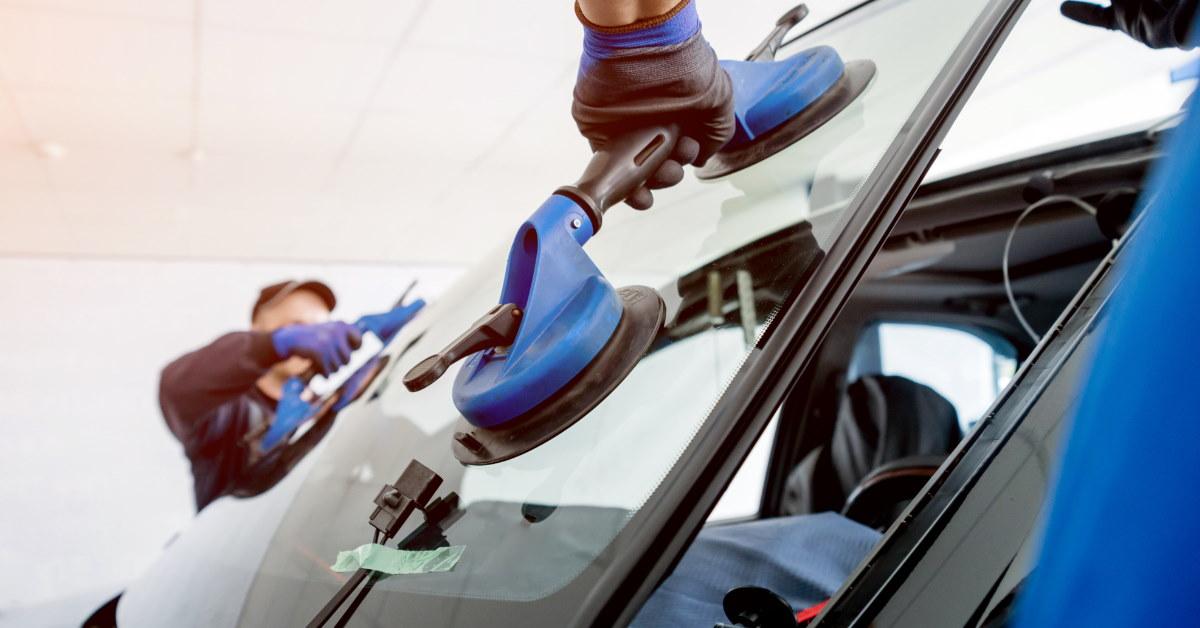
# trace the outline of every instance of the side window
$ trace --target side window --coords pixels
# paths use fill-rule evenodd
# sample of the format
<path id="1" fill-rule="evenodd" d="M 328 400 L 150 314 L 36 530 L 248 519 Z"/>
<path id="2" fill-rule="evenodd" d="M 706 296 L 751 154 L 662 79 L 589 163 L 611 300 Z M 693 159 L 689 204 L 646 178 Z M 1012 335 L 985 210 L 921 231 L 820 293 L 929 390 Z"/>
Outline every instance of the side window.
<path id="1" fill-rule="evenodd" d="M 708 517 L 707 522 L 732 521 L 756 517 L 760 511 L 762 494 L 779 416 L 777 411 L 774 416 L 740 467 L 729 485 Z"/>
<path id="2" fill-rule="evenodd" d="M 974 425 L 1012 378 L 1017 367 L 1016 350 L 1008 341 L 997 335 L 973 327 L 884 321 L 870 325 L 864 331 L 857 345 L 849 376 L 851 381 L 862 375 L 871 374 L 898 375 L 928 386 L 946 398 L 955 407 L 964 433 Z"/>

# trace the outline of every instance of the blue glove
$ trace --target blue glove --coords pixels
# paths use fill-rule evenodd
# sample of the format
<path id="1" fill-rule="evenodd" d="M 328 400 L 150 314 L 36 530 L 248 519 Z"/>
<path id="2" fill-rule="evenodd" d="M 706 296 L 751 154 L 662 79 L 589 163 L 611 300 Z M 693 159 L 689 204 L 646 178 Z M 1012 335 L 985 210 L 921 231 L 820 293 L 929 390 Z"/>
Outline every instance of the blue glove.
<path id="1" fill-rule="evenodd" d="M 577 3 L 576 10 L 585 32 L 582 56 L 573 95 L 572 114 L 578 128 L 595 152 L 629 132 L 668 120 L 679 123 L 683 132 L 671 155 L 648 181 L 624 200 L 635 209 L 646 209 L 654 202 L 650 190 L 672 186 L 683 180 L 683 164 L 702 165 L 732 138 L 735 128 L 731 79 L 720 66 L 716 55 L 703 36 L 694 0 L 682 0 L 670 11 L 660 17 L 645 19 L 623 27 L 603 27 L 588 21 Z"/>
<path id="2" fill-rule="evenodd" d="M 298 377 L 290 377 L 283 386 L 283 393 L 277 404 L 274 420 L 263 437 L 261 443 L 261 449 L 265 452 L 271 450 L 298 427 L 313 412 L 313 405 L 303 400 L 302 394 L 306 387 L 305 383 Z"/>
<path id="3" fill-rule="evenodd" d="M 297 356 L 311 360 L 316 371 L 322 375 L 327 376 L 350 361 L 352 352 L 361 345 L 361 332 L 356 326 L 340 321 L 306 325 L 293 325 L 277 329 L 272 335 L 272 343 L 277 355 L 280 359 Z"/>
<path id="4" fill-rule="evenodd" d="M 385 313 L 362 316 L 356 323 L 357 328 L 363 332 L 372 332 L 386 345 L 426 304 L 423 299 L 417 299 L 407 305 L 403 305 Z"/>

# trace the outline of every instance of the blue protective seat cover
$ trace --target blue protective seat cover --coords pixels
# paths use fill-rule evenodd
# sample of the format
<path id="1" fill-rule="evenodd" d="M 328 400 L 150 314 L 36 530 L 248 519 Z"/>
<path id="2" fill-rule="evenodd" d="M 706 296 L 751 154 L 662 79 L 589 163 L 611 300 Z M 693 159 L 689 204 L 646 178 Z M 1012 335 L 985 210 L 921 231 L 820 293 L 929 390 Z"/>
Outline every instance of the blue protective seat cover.
<path id="1" fill-rule="evenodd" d="M 672 573 L 658 588 L 632 622 L 631 627 L 690 626 L 707 627 L 726 620 L 722 605 L 724 595 L 732 588 L 749 585 L 765 587 L 780 595 L 797 611 L 825 600 L 832 596 L 879 540 L 880 533 L 833 513 L 790 516 L 729 525 L 708 527 L 701 531 Z"/>

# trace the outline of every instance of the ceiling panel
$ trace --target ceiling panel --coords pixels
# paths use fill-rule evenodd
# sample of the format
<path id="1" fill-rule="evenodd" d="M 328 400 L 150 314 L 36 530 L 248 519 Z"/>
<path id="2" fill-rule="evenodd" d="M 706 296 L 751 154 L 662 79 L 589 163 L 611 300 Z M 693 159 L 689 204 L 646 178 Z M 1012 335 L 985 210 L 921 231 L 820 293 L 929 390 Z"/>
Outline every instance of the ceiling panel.
<path id="1" fill-rule="evenodd" d="M 390 50 L 389 45 L 325 40 L 270 33 L 207 28 L 205 32 L 203 46 L 202 107 L 214 102 L 230 106 L 245 106 L 259 109 L 311 114 L 327 113 L 331 109 L 360 109 L 368 99 L 381 75 Z"/>
<path id="2" fill-rule="evenodd" d="M 493 144 L 513 121 L 513 117 L 493 115 L 488 112 L 481 112 L 477 115 L 462 115 L 450 109 L 420 111 L 415 109 L 408 112 L 373 113 L 366 116 L 347 156 L 348 160 L 373 162 L 412 157 L 425 162 L 446 161 L 445 168 L 451 168 L 469 162 L 477 156 L 483 148 Z"/>
<path id="3" fill-rule="evenodd" d="M 388 213 L 414 214 L 430 212 L 453 187 L 473 184 L 463 179 L 461 175 L 463 162 L 452 162 L 444 160 L 423 160 L 417 155 L 410 155 L 399 158 L 375 162 L 345 162 L 341 164 L 327 191 L 330 195 L 349 203 L 388 208 Z"/>
<path id="4" fill-rule="evenodd" d="M 336 2 L 325 0 L 205 0 L 203 11 L 206 25 L 235 29 L 274 30 L 330 38 L 366 42 L 394 42 L 420 10 L 423 0 L 340 0 Z"/>
<path id="5" fill-rule="evenodd" d="M 65 213 L 64 219 L 75 235 L 77 252 L 90 255 L 143 256 L 173 256 L 186 255 L 186 244 L 179 218 L 177 200 L 170 196 L 115 192 L 103 194 L 59 193 Z"/>
<path id="6" fill-rule="evenodd" d="M 476 259 L 485 251 L 480 247 L 492 247 L 511 238 L 511 231 L 499 234 L 493 233 L 480 223 L 488 222 L 487 214 L 493 209 L 493 205 L 476 206 L 468 219 L 463 219 L 463 212 L 432 211 L 428 209 L 397 211 L 390 204 L 378 205 L 361 205 L 358 210 L 371 218 L 364 223 L 351 225 L 351 235 L 362 242 L 365 251 L 371 258 L 381 260 L 407 260 L 430 264 L 462 264 L 465 259 Z M 482 243 L 476 238 L 481 232 L 485 239 Z"/>
<path id="7" fill-rule="evenodd" d="M 104 207 L 119 210 L 112 218 L 119 221 L 121 216 L 140 212 L 152 205 L 159 205 L 165 197 L 180 203 L 190 184 L 190 162 L 179 153 L 157 150 L 138 150 L 131 148 L 115 150 L 110 147 L 68 148 L 67 154 L 61 159 L 48 160 L 47 165 L 54 188 L 61 192 L 76 194 L 71 203 L 64 204 L 67 211 L 80 202 L 86 204 L 90 194 L 99 197 L 119 193 L 125 196 L 128 205 Z"/>
<path id="8" fill-rule="evenodd" d="M 335 162 L 332 151 L 264 154 L 252 153 L 232 153 L 216 150 L 208 150 L 203 161 L 194 165 L 191 202 L 223 209 L 280 216 L 286 216 L 295 205 L 294 199 L 320 193 L 328 183 Z"/>
<path id="9" fill-rule="evenodd" d="M 26 143 L 30 140 L 18 111 L 13 104 L 13 98 L 0 87 L 0 143 Z"/>
<path id="10" fill-rule="evenodd" d="M 5 0 L 0 5 L 49 11 L 68 12 L 74 14 L 119 17 L 131 17 L 147 19 L 185 21 L 190 21 L 192 17 L 194 0 L 19 0 L 15 1 Z"/>
<path id="11" fill-rule="evenodd" d="M 557 84 L 562 76 L 573 73 L 574 63 L 552 55 L 515 55 L 508 51 L 486 51 L 413 46 L 405 49 L 398 56 L 378 94 L 371 104 L 372 110 L 389 110 L 412 111 L 426 114 L 451 113 L 461 117 L 470 116 L 510 117 L 537 102 L 551 86 Z"/>
<path id="12" fill-rule="evenodd" d="M 515 118 L 494 147 L 481 157 L 478 168 L 516 170 L 524 168 L 549 171 L 572 180 L 579 174 L 591 154 L 586 141 L 578 132 L 570 112 L 574 75 L 567 75 L 561 77 L 538 98 L 530 107 Z"/>
<path id="13" fill-rule="evenodd" d="M 209 99 L 202 104 L 199 119 L 199 143 L 208 153 L 221 152 L 244 155 L 258 155 L 267 160 L 275 156 L 322 154 L 329 157 L 344 145 L 355 126 L 361 113 L 351 108 L 333 108 L 317 111 L 304 107 L 291 108 L 265 103 L 234 102 L 224 99 Z"/>
<path id="14" fill-rule="evenodd" d="M 468 50 L 501 55 L 510 54 L 544 58 L 548 61 L 578 60 L 579 47 L 582 31 L 568 0 L 528 0 L 521 2 L 486 0 L 451 1 L 433 1 L 413 32 L 411 44 L 423 46 L 431 45 L 449 50 Z M 513 66 L 506 74 L 520 81 L 520 66 Z"/>
<path id="15" fill-rule="evenodd" d="M 48 165 L 44 159 L 36 155 L 32 147 L 25 142 L 9 141 L 0 141 L 0 188 L 15 186 L 23 188 L 37 188 L 47 192 L 51 189 L 50 184 Z"/>
<path id="16" fill-rule="evenodd" d="M 448 224 L 455 225 L 457 234 L 466 247 L 455 252 L 473 260 L 479 246 L 490 246 L 510 238 L 522 221 L 535 211 L 559 186 L 573 182 L 574 177 L 565 180 L 548 171 L 521 169 L 493 168 L 479 172 L 461 185 L 453 186 L 434 208 L 434 213 Z"/>
<path id="17" fill-rule="evenodd" d="M 262 202 L 270 200 L 272 208 L 284 207 L 299 208 L 311 201 L 307 198 L 282 196 L 268 197 L 245 198 L 241 204 L 222 207 L 198 205 L 189 207 L 180 217 L 180 225 L 186 241 L 186 249 L 191 256 L 214 258 L 263 259 L 281 259 L 296 251 L 307 251 L 306 259 L 335 259 L 341 248 L 335 240 L 330 248 L 323 248 L 319 232 L 304 221 L 305 213 L 297 210 L 292 220 L 272 212 L 262 211 Z"/>
<path id="18" fill-rule="evenodd" d="M 62 219 L 58 202 L 53 192 L 44 186 L 30 186 L 0 185 L 0 233 L 0 251 L 41 253 L 46 252 L 72 252 L 75 241 L 72 230 Z"/>
<path id="19" fill-rule="evenodd" d="M 185 23 L 152 22 L 63 12 L 46 12 L 0 7 L 0 70 L 10 88 L 43 87 L 77 90 L 150 92 L 163 96 L 187 97 L 190 87 L 192 50 L 190 26 Z"/>
<path id="20" fill-rule="evenodd" d="M 165 152 L 182 151 L 188 147 L 191 122 L 191 105 L 188 99 L 180 97 L 168 97 L 155 94 L 116 94 L 108 92 L 83 96 L 72 91 L 35 89 L 17 92 L 16 101 L 34 141 L 50 141 L 62 144 L 69 151 L 90 147 L 103 146 L 115 154 L 131 150 L 154 149 Z"/>

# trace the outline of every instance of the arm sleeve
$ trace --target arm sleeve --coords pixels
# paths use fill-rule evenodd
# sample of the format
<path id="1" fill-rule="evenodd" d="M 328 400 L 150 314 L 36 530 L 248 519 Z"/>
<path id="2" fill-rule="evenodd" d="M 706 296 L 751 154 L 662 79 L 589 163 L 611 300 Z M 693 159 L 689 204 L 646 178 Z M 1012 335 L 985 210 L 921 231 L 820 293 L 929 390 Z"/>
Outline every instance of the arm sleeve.
<path id="1" fill-rule="evenodd" d="M 234 332 L 222 336 L 206 346 L 186 354 L 167 365 L 161 373 L 159 396 L 160 406 L 170 429 L 183 442 L 187 441 L 196 423 L 207 416 L 223 404 L 248 392 L 255 383 L 278 360 L 269 333 L 263 332 Z"/>

